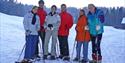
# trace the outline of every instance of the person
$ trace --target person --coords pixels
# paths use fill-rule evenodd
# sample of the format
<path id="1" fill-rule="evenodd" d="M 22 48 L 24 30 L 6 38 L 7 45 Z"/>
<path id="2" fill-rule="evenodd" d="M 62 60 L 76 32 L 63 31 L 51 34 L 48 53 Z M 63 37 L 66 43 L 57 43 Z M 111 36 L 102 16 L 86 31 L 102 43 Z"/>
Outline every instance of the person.
<path id="1" fill-rule="evenodd" d="M 45 37 L 44 50 L 44 54 L 43 59 L 49 59 L 47 58 L 48 56 L 48 46 L 51 35 L 52 37 L 52 42 L 51 49 L 51 53 L 50 60 L 55 60 L 56 58 L 56 46 L 55 46 L 57 42 L 58 32 L 58 31 L 60 24 L 60 16 L 59 15 L 56 11 L 57 9 L 56 5 L 52 5 L 51 10 L 51 11 L 47 16 L 45 20 L 44 27 L 46 30 L 45 29 L 46 34 Z"/>
<path id="2" fill-rule="evenodd" d="M 44 51 L 44 45 L 45 37 L 45 33 L 44 24 L 47 13 L 46 12 L 44 9 L 44 2 L 45 1 L 41 0 L 38 2 L 39 5 L 37 13 L 38 17 L 39 15 L 40 21 L 40 30 L 38 32 L 39 37 L 40 36 L 42 43 L 42 51 Z M 38 45 L 40 41 L 38 40 L 36 48 L 35 54 L 37 58 L 40 58 L 39 53 L 39 49 Z"/>
<path id="3" fill-rule="evenodd" d="M 34 60 L 35 49 L 37 48 L 35 48 L 37 43 L 38 37 L 38 33 L 37 33 L 40 28 L 39 19 L 39 18 L 36 13 L 37 13 L 38 7 L 37 6 L 33 6 L 32 11 L 28 13 L 24 16 L 23 24 L 24 26 L 26 37 L 26 46 L 25 50 L 24 59 L 23 58 L 22 63 L 26 63 L 24 62 L 29 63 L 33 58 Z"/>
<path id="4" fill-rule="evenodd" d="M 73 60 L 76 61 L 82 61 L 82 63 L 87 63 L 88 61 L 88 46 L 90 39 L 90 35 L 88 29 L 89 31 L 87 21 L 87 16 L 86 18 L 85 13 L 83 9 L 80 9 L 78 21 L 75 28 L 76 30 L 76 39 L 77 43 L 76 48 L 76 58 Z M 83 56 L 82 60 L 80 60 L 80 58 L 81 54 L 80 56 L 81 48 L 82 44 L 83 46 L 83 50 L 82 54 L 83 52 Z"/>
<path id="5" fill-rule="evenodd" d="M 59 43 L 60 49 L 60 53 L 59 58 L 60 58 L 64 60 L 70 60 L 69 53 L 68 40 L 69 31 L 73 24 L 73 16 L 72 18 L 71 14 L 68 13 L 66 9 L 66 5 L 64 4 L 62 4 L 61 7 L 61 11 L 60 15 L 61 19 L 61 24 L 59 28 L 58 35 Z"/>
<path id="6" fill-rule="evenodd" d="M 94 4 L 89 4 L 88 7 L 89 11 L 87 16 L 88 18 L 89 31 L 90 33 L 92 44 L 92 59 L 95 61 L 101 61 L 102 59 L 101 50 L 100 46 L 102 37 L 104 31 L 103 27 L 104 19 L 104 14 L 102 10 L 96 8 Z"/>

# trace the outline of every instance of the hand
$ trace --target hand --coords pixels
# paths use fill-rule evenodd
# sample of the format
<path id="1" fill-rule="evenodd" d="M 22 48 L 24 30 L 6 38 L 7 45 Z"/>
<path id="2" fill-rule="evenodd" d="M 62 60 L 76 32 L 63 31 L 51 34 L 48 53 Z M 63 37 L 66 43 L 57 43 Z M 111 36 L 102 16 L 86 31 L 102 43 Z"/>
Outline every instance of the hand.
<path id="1" fill-rule="evenodd" d="M 100 31 L 100 26 L 98 24 L 96 27 L 97 32 L 99 29 Z"/>
<path id="2" fill-rule="evenodd" d="M 86 25 L 84 29 L 86 30 L 89 30 L 89 27 L 87 26 Z"/>
<path id="3" fill-rule="evenodd" d="M 26 30 L 25 34 L 28 35 L 32 32 L 30 30 Z"/>
<path id="4" fill-rule="evenodd" d="M 49 30 L 53 30 L 55 28 L 51 27 L 48 27 L 45 29 Z"/>

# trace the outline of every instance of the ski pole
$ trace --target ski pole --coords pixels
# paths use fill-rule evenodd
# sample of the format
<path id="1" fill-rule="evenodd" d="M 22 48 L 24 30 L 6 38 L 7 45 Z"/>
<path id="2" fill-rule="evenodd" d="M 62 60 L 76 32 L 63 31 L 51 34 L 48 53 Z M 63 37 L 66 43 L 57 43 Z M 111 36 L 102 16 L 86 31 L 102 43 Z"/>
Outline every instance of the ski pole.
<path id="1" fill-rule="evenodd" d="M 23 52 L 25 48 L 26 44 L 25 43 L 20 54 L 16 62 L 14 63 L 21 63 L 19 61 Z"/>

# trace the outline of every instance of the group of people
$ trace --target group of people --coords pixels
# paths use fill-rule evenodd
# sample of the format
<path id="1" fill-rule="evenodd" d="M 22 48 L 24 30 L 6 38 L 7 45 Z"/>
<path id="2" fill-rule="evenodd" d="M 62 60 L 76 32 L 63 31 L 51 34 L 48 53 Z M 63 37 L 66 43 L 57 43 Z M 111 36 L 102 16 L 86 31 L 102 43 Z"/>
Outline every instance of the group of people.
<path id="1" fill-rule="evenodd" d="M 47 13 L 44 9 L 44 1 L 42 0 L 38 1 L 39 7 L 35 6 L 33 6 L 32 10 L 25 15 L 24 18 L 23 22 L 25 31 L 26 39 L 26 46 L 25 51 L 24 58 L 21 63 L 26 62 L 28 63 L 31 59 L 38 58 L 40 58 L 39 53 L 39 49 L 38 45 L 40 41 L 39 38 L 40 37 L 42 43 L 43 59 L 48 59 L 48 57 L 49 55 L 50 57 L 49 59 L 54 60 L 55 60 L 57 56 L 56 53 L 56 48 L 57 40 L 59 40 L 60 55 L 58 56 L 60 59 L 67 60 L 69 61 L 70 59 L 69 49 L 68 42 L 69 31 L 73 25 L 73 18 L 71 14 L 67 12 L 67 8 L 66 4 L 62 4 L 61 7 L 61 12 L 59 13 L 58 14 L 56 5 L 52 5 L 51 7 L 51 11 L 47 14 Z M 83 9 L 80 9 L 79 13 L 79 17 L 75 28 L 76 32 L 76 39 L 75 39 L 77 43 L 76 46 L 76 53 L 77 51 L 76 58 L 73 60 L 75 61 L 79 61 L 88 62 L 88 45 L 91 40 L 92 42 L 92 56 L 93 60 L 102 60 L 101 50 L 100 45 L 103 31 L 103 27 L 104 17 L 103 11 L 100 11 L 102 10 L 96 8 L 93 4 L 89 4 L 88 7 L 89 11 L 86 17 L 85 12 Z M 51 55 L 48 51 L 48 45 L 50 41 L 49 41 L 52 36 L 51 53 Z M 83 45 L 83 56 L 82 59 L 80 53 L 81 51 L 81 47 Z"/>

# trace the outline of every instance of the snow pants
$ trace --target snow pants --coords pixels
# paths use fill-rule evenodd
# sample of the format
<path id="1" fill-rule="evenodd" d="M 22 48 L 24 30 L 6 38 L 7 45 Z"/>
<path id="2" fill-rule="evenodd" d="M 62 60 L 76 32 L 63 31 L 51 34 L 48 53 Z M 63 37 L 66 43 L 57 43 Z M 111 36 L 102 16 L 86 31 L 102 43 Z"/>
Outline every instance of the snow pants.
<path id="1" fill-rule="evenodd" d="M 69 51 L 68 40 L 68 36 L 62 36 L 58 35 L 59 42 L 60 50 L 60 54 L 62 57 L 66 57 L 64 56 L 69 57 Z"/>
<path id="2" fill-rule="evenodd" d="M 36 47 L 37 42 L 38 38 L 38 35 L 29 35 L 27 36 L 26 37 L 26 45 L 25 52 L 24 59 L 30 59 L 34 58 Z"/>
<path id="3" fill-rule="evenodd" d="M 52 39 L 51 50 L 51 54 L 52 56 L 56 56 L 56 48 L 57 38 L 58 30 L 46 30 L 45 38 L 44 49 L 44 55 L 48 55 L 48 49 L 49 41 L 52 35 Z"/>
<path id="4" fill-rule="evenodd" d="M 95 36 L 91 35 L 92 47 L 92 52 L 93 54 L 97 54 L 97 52 L 100 57 L 101 55 L 101 50 L 100 46 L 102 37 L 102 34 L 99 34 Z"/>

